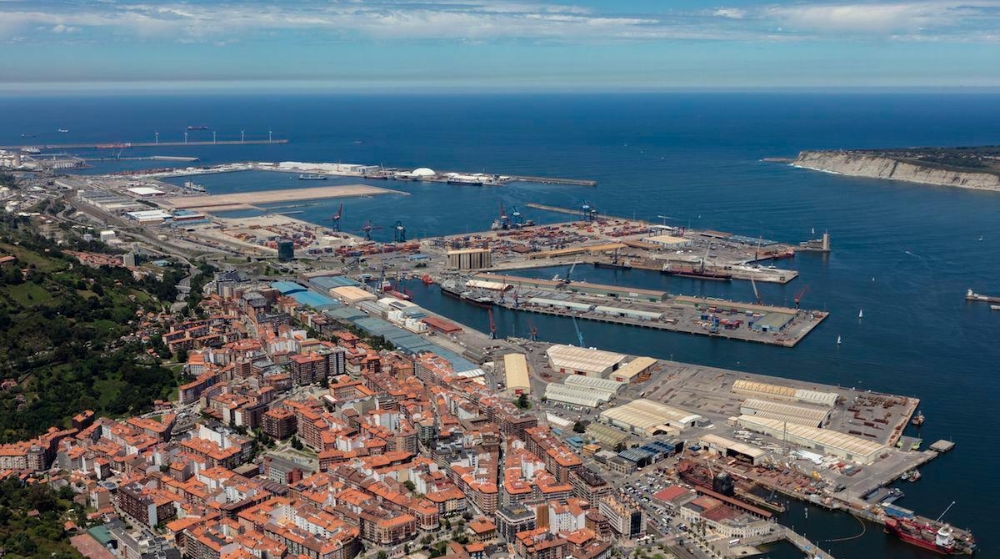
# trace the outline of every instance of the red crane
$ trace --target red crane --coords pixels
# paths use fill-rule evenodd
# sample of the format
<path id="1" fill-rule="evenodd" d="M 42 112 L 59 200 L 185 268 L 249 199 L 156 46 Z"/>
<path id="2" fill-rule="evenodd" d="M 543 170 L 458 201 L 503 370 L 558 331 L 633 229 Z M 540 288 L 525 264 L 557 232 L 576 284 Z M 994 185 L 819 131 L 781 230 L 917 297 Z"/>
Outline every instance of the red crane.
<path id="1" fill-rule="evenodd" d="M 530 319 L 526 320 L 530 330 L 530 341 L 534 342 L 537 341 L 537 333 L 538 333 L 537 329 L 533 323 Z"/>
<path id="2" fill-rule="evenodd" d="M 505 230 L 509 229 L 510 225 L 510 222 L 503 205 L 501 201 L 499 204 L 499 219 L 500 229 Z"/>
<path id="3" fill-rule="evenodd" d="M 331 217 L 332 225 L 333 230 L 339 232 L 341 227 L 341 220 L 343 213 L 344 208 L 343 203 L 341 203 L 336 213 Z"/>
<path id="4" fill-rule="evenodd" d="M 367 241 L 373 240 L 371 238 L 371 232 L 374 230 L 382 229 L 382 227 L 373 225 L 369 219 L 361 230 L 364 234 L 364 239 Z"/>
<path id="5" fill-rule="evenodd" d="M 808 284 L 798 291 L 794 297 L 794 303 L 796 308 L 799 308 L 801 299 L 806 293 L 811 290 Z"/>
<path id="6" fill-rule="evenodd" d="M 490 339 L 496 339 L 496 332 L 497 330 L 492 311 L 492 308 L 488 308 L 488 312 L 490 331 Z"/>

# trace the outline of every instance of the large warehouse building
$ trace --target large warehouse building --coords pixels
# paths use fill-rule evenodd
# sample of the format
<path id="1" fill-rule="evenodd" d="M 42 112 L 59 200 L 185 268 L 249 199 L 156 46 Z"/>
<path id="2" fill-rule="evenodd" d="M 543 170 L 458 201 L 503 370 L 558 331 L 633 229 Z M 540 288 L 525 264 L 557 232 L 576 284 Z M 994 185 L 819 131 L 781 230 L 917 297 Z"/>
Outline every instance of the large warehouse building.
<path id="1" fill-rule="evenodd" d="M 742 403 L 740 410 L 741 415 L 748 415 L 803 425 L 811 427 L 823 427 L 827 422 L 830 416 L 831 410 L 826 408 L 811 407 L 754 398 L 749 398 Z"/>
<path id="2" fill-rule="evenodd" d="M 637 358 L 613 372 L 609 377 L 616 381 L 628 383 L 639 383 L 644 382 L 650 378 L 652 371 L 652 367 L 658 362 L 654 359 L 649 357 L 637 357 Z"/>
<path id="3" fill-rule="evenodd" d="M 506 386 L 505 390 L 508 395 L 514 396 L 518 396 L 522 394 L 530 394 L 530 386 L 527 361 L 523 354 L 513 353 L 504 355 L 503 360 Z"/>
<path id="4" fill-rule="evenodd" d="M 604 378 L 617 369 L 625 358 L 626 355 L 594 349 L 583 348 L 567 345 L 553 345 L 547 349 L 547 354 L 551 368 L 563 374 L 580 375 Z"/>
<path id="5" fill-rule="evenodd" d="M 555 401 L 577 406 L 593 408 L 610 401 L 615 397 L 624 385 L 623 383 L 601 378 L 574 375 L 564 379 L 564 384 L 552 383 L 547 385 L 545 395 L 548 400 Z"/>
<path id="6" fill-rule="evenodd" d="M 618 427 L 630 432 L 645 436 L 652 436 L 659 433 L 672 433 L 685 430 L 694 426 L 698 423 L 704 421 L 703 417 L 655 401 L 644 399 L 638 399 L 627 404 L 604 411 L 600 414 L 599 421 Z"/>
<path id="7" fill-rule="evenodd" d="M 797 389 L 785 386 L 781 386 L 746 380 L 736 380 L 731 392 L 749 397 L 802 403 L 832 408 L 836 406 L 838 394 L 830 392 L 821 392 L 803 389 Z"/>
<path id="8" fill-rule="evenodd" d="M 888 447 L 875 442 L 839 432 L 800 425 L 788 422 L 754 416 L 742 415 L 736 421 L 744 429 L 766 435 L 824 454 L 864 464 L 871 464 L 882 454 L 888 451 Z"/>

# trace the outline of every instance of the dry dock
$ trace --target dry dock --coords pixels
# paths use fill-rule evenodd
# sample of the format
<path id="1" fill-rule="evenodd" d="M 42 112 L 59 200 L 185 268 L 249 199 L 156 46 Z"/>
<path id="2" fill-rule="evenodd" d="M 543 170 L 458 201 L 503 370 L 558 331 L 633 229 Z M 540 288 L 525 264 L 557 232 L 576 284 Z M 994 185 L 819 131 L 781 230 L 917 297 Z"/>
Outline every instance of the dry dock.
<path id="1" fill-rule="evenodd" d="M 366 185 L 352 185 L 263 191 L 216 195 L 173 197 L 156 200 L 159 205 L 174 209 L 186 209 L 206 211 L 216 211 L 250 208 L 257 204 L 304 201 L 311 200 L 391 194 L 407 194 L 403 192 Z"/>

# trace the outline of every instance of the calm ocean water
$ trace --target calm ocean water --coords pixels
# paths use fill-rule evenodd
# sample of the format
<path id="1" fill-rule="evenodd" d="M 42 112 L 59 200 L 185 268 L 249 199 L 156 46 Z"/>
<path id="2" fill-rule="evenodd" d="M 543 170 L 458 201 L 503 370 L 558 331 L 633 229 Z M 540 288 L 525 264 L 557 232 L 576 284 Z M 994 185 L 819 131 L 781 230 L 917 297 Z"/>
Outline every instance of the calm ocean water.
<path id="1" fill-rule="evenodd" d="M 956 441 L 956 450 L 923 468 L 924 479 L 904 487 L 907 495 L 899 504 L 935 518 L 953 501 L 957 502 L 945 519 L 976 531 L 984 557 L 1000 556 L 1000 539 L 991 532 L 994 499 L 1000 494 L 996 465 L 1000 456 L 995 405 L 999 400 L 1000 313 L 963 301 L 966 288 L 1000 295 L 1000 194 L 841 177 L 759 162 L 763 156 L 792 156 L 801 149 L 1000 144 L 1000 96 L 905 94 L 661 94 L 586 96 L 325 96 L 29 99 L 0 97 L 0 143 L 150 141 L 157 130 L 161 141 L 182 140 L 185 126 L 206 124 L 222 138 L 266 138 L 268 129 L 293 141 L 286 145 L 163 148 L 159 154 L 199 156 L 206 163 L 245 160 L 332 161 L 597 179 L 598 188 L 516 185 L 494 189 L 387 183 L 412 195 L 345 200 L 344 230 L 358 230 L 367 219 L 386 227 L 402 220 L 412 237 L 487 229 L 501 202 L 542 223 L 565 219 L 523 208 L 528 202 L 577 207 L 585 200 L 607 213 L 653 219 L 665 214 L 674 223 L 796 243 L 829 229 L 835 250 L 828 258 L 805 254 L 780 264 L 800 270 L 801 278 L 786 286 L 761 285 L 765 301 L 785 304 L 807 284 L 803 305 L 830 310 L 831 317 L 794 350 L 580 322 L 587 345 L 781 376 L 918 396 L 928 420 L 921 433 L 927 444 L 943 437 Z M 637 271 L 617 272 L 577 268 L 575 278 L 751 300 L 751 286 L 706 284 Z M 927 557 L 870 527 L 861 539 L 823 543 L 839 557 Z M 862 531 L 851 517 L 795 508 L 786 519 L 817 541 L 849 537 Z M 304 186 L 287 174 L 245 173 L 198 178 L 212 192 Z M 485 313 L 439 296 L 433 287 L 411 286 L 422 305 L 474 325 L 485 325 Z M 576 343 L 572 324 L 557 318 L 535 317 L 542 339 Z M 302 218 L 318 222 L 333 213 L 339 201 L 296 208 Z M 500 331 L 525 334 L 527 327 L 514 314 L 499 312 Z M 116 163 L 98 165 L 95 172 L 122 168 Z M 565 275 L 564 268 L 537 272 Z M 796 556 L 778 549 L 771 557 Z M 190 135 L 210 140 L 210 131 Z"/>

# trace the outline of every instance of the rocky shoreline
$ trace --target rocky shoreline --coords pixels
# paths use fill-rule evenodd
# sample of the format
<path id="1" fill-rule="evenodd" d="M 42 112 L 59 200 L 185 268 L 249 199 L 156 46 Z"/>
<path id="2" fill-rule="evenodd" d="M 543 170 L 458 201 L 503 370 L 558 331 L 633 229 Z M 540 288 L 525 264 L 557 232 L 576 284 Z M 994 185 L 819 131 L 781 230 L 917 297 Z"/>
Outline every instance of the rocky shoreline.
<path id="1" fill-rule="evenodd" d="M 1000 175 L 985 172 L 955 171 L 916 164 L 908 161 L 903 161 L 869 152 L 845 151 L 802 151 L 790 164 L 795 167 L 850 176 L 874 178 L 962 188 L 1000 192 Z"/>

